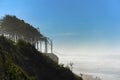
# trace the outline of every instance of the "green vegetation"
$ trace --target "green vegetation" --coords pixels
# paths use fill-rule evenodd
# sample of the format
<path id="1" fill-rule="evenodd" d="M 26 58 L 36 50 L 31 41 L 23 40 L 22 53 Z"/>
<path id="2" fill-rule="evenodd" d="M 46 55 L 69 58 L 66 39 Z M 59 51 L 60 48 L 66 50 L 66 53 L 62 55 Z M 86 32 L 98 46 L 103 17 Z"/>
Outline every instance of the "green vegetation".
<path id="1" fill-rule="evenodd" d="M 43 54 L 37 51 L 35 47 L 29 43 L 22 40 L 20 40 L 16 42 L 11 41 L 11 40 L 6 38 L 2 36 L 0 36 L 0 80 L 82 80 L 82 78 L 77 76 L 69 69 L 59 65 Z"/>
<path id="2" fill-rule="evenodd" d="M 78 76 L 77 76 L 68 68 L 61 66 L 54 62 L 50 58 L 46 56 L 41 52 L 38 51 L 41 43 L 43 41 L 47 42 L 47 39 L 35 28 L 29 24 L 24 22 L 24 21 L 19 19 L 14 16 L 6 15 L 0 22 L 0 34 L 3 36 L 0 36 L 0 80 L 82 80 L 82 78 Z M 37 46 L 37 48 L 34 47 Z M 31 45 L 32 44 L 34 45 Z"/>
<path id="3" fill-rule="evenodd" d="M 20 39 L 21 39 L 37 46 L 38 51 L 39 49 L 38 45 L 41 46 L 39 44 L 43 43 L 42 42 L 47 40 L 45 36 L 44 36 L 40 33 L 39 29 L 37 29 L 31 25 L 27 23 L 23 20 L 18 19 L 16 16 L 6 15 L 5 18 L 4 16 L 2 20 L 1 18 L 0 25 L 0 34 L 1 34 L 14 41 L 16 41 Z"/>
<path id="4" fill-rule="evenodd" d="M 12 39 L 17 39 L 15 38 L 19 39 L 23 39 L 30 42 L 36 41 L 40 39 L 42 39 L 40 38 L 44 36 L 35 28 L 31 25 L 27 23 L 24 22 L 24 20 L 21 20 L 16 17 L 17 16 L 5 15 L 7 16 L 3 17 L 1 24 L 1 26 L 0 30 L 1 34 L 9 35 L 7 36 Z"/>
<path id="5" fill-rule="evenodd" d="M 20 67 L 13 62 L 13 60 L 16 60 L 14 59 L 17 54 L 13 54 L 16 53 L 15 46 L 13 44 L 14 42 L 5 38 L 6 37 L 0 36 L 0 80 L 35 80 L 33 78 L 28 76 Z"/>

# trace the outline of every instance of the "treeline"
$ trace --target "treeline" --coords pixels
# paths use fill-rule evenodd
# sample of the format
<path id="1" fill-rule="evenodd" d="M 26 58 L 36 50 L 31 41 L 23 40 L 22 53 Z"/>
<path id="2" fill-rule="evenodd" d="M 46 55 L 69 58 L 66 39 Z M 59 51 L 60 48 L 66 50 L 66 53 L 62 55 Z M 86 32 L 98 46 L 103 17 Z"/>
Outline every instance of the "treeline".
<path id="1" fill-rule="evenodd" d="M 47 41 L 47 38 L 41 34 L 39 30 L 35 28 L 31 25 L 25 22 L 23 21 L 25 20 L 21 20 L 16 17 L 17 16 L 6 15 L 6 16 L 2 18 L 0 22 L 1 22 L 0 29 L 0 34 L 5 36 L 10 39 L 14 41 L 16 41 L 20 39 L 24 40 L 25 41 L 30 42 L 30 43 L 35 45 L 39 51 L 41 49 L 42 43 L 43 42 Z"/>

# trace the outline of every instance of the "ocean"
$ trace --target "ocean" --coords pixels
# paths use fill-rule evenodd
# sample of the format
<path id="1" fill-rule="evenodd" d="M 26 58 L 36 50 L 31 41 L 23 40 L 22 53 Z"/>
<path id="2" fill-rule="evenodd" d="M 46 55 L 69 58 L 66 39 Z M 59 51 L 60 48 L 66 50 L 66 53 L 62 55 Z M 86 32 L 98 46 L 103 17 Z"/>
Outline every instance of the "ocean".
<path id="1" fill-rule="evenodd" d="M 60 60 L 60 64 L 64 64 L 64 66 L 68 66 L 70 62 L 71 63 L 72 61 L 73 65 L 73 69 L 72 71 L 77 74 L 80 75 L 81 73 L 84 74 L 93 75 L 95 78 L 96 76 L 101 78 L 101 80 L 120 80 L 120 60 L 119 58 L 120 56 L 114 55 L 111 56 L 113 57 L 108 56 L 110 57 L 98 56 L 99 57 L 93 56 L 81 56 L 83 55 L 75 56 L 69 56 L 65 55 L 67 56 L 59 56 Z"/>

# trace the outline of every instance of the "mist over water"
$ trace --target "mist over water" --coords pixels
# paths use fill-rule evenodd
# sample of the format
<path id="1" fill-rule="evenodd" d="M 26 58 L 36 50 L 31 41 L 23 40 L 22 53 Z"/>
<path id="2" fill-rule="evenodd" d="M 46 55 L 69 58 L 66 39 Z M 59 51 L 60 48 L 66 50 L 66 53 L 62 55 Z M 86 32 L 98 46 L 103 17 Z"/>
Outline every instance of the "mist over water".
<path id="1" fill-rule="evenodd" d="M 73 47 L 75 48 L 73 49 L 68 46 L 63 46 L 65 47 L 59 46 L 61 48 L 57 50 L 62 53 L 58 55 L 60 59 L 60 63 L 64 63 L 62 64 L 67 65 L 71 62 L 75 63 L 73 65 L 73 72 L 78 73 L 76 74 L 80 75 L 80 73 L 96 76 L 100 77 L 103 80 L 120 80 L 120 53 L 119 55 L 120 51 L 120 47 L 116 45 L 107 46 L 107 45 L 98 46 L 98 45 L 96 46 L 90 45 L 86 47 L 86 45 L 84 46 L 78 47 L 77 45 L 76 47 L 72 46 Z M 66 49 L 63 48 L 66 47 Z"/>
<path id="2" fill-rule="evenodd" d="M 104 59 L 98 58 L 98 60 L 96 56 L 95 58 L 93 57 L 92 57 L 88 58 L 90 57 L 80 56 L 61 56 L 60 59 L 60 63 L 65 63 L 63 64 L 67 65 L 71 62 L 72 62 L 74 63 L 73 68 L 73 72 L 78 73 L 76 74 L 80 75 L 80 73 L 91 75 L 100 77 L 102 80 L 120 80 L 120 75 L 119 77 L 120 73 L 120 70 L 119 65 L 120 67 L 120 62 L 117 61 L 120 61 L 120 59 L 111 59 L 113 60 L 109 59 Z"/>

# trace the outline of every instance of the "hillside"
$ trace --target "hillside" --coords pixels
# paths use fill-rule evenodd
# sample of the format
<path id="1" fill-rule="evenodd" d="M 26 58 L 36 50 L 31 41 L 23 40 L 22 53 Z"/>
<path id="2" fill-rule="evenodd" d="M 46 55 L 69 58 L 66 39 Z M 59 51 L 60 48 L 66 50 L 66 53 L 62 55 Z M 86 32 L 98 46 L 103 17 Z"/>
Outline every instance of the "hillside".
<path id="1" fill-rule="evenodd" d="M 6 39 L 5 37 L 1 36 L 0 37 L 0 69 L 0 80 L 82 80 L 82 78 L 77 76 L 73 73 L 69 69 L 59 65 L 51 60 L 51 59 L 44 55 L 38 51 L 36 50 L 35 46 L 34 46 L 27 42 L 20 40 L 16 42 L 11 41 L 10 39 Z"/>

